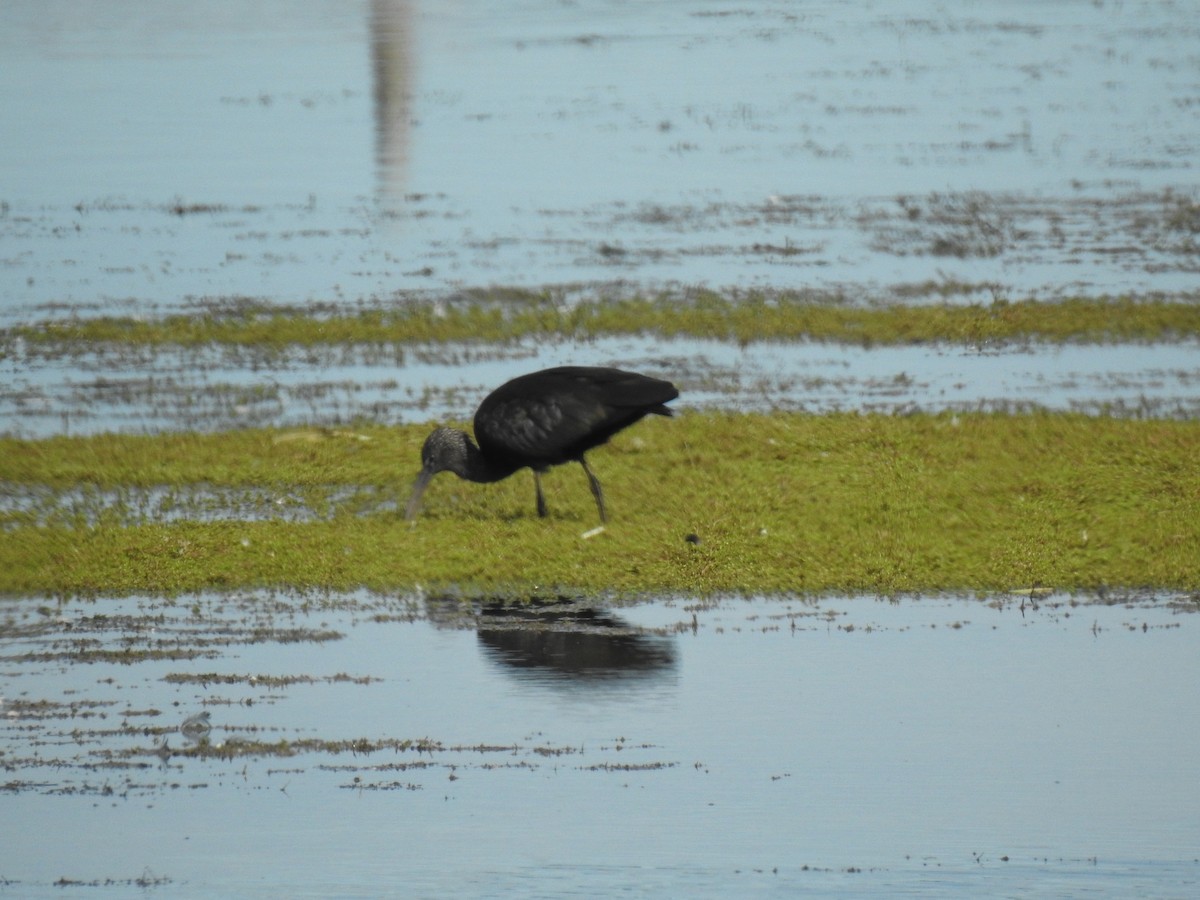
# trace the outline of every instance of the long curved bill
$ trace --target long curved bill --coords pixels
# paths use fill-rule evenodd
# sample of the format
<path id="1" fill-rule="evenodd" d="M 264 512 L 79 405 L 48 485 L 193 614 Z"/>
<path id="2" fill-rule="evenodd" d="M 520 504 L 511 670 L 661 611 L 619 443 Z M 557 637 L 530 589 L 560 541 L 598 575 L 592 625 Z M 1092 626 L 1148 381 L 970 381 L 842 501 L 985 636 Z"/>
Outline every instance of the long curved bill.
<path id="1" fill-rule="evenodd" d="M 428 469 L 423 469 L 418 476 L 414 483 L 412 492 L 406 508 L 405 515 L 406 520 L 413 520 L 418 512 L 422 495 L 435 473 Z"/>

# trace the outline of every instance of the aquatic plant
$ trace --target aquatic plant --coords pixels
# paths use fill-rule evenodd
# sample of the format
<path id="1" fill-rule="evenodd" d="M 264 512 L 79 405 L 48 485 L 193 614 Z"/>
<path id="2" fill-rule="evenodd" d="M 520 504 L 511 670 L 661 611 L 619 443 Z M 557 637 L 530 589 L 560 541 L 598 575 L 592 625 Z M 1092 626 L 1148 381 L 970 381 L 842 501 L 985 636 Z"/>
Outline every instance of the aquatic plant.
<path id="1" fill-rule="evenodd" d="M 805 292 L 769 291 L 719 293 L 702 290 L 569 302 L 559 292 L 500 290 L 474 293 L 455 301 L 407 298 L 358 310 L 293 308 L 248 301 L 217 303 L 200 315 L 170 315 L 159 318 L 99 317 L 60 319 L 0 331 L 0 347 L 19 338 L 34 344 L 67 350 L 92 344 L 169 345 L 229 344 L 265 348 L 338 344 L 423 344 L 455 341 L 502 342 L 524 337 L 571 338 L 636 334 L 716 339 L 742 342 L 802 339 L 872 345 L 938 341 L 974 344 L 1016 340 L 1061 342 L 1157 341 L 1200 336 L 1200 306 L 1194 298 L 1077 297 L 1048 302 L 1025 299 L 997 299 L 990 303 L 884 304 L 864 305 Z"/>
<path id="2" fill-rule="evenodd" d="M 690 413 L 620 435 L 592 461 L 605 483 L 612 519 L 605 532 L 584 540 L 596 516 L 587 490 L 563 490 L 546 520 L 532 513 L 532 479 L 518 476 L 486 487 L 447 478 L 430 486 L 422 518 L 410 524 L 401 516 L 427 427 L 130 435 L 0 440 L 0 483 L 39 492 L 37 509 L 11 504 L 0 513 L 0 593 L 65 595 L 150 591 L 167 593 L 270 585 L 505 593 L 686 591 L 775 593 L 993 591 L 1042 586 L 1069 591 L 1141 586 L 1200 591 L 1200 423 L 1048 414 L 835 415 Z M 182 502 L 168 518 L 146 509 L 131 489 L 157 486 L 179 496 L 244 487 L 263 500 L 251 516 L 240 502 L 222 510 L 219 497 L 197 507 Z M 311 515 L 272 514 L 273 495 L 301 498 Z M 581 478 L 579 471 L 555 471 L 546 480 Z"/>

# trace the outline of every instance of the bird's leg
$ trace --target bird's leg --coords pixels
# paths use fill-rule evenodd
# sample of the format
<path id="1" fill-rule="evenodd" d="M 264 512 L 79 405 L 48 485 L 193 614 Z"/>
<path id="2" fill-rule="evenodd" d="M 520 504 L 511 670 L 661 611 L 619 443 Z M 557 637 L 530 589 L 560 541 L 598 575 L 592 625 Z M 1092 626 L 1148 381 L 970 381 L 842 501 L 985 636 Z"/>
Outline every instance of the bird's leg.
<path id="1" fill-rule="evenodd" d="M 590 468 L 581 454 L 579 460 L 588 478 L 590 487 L 597 504 L 600 519 L 602 523 L 607 521 L 606 511 L 601 484 Z"/>
<path id="2" fill-rule="evenodd" d="M 538 516 L 543 518 L 547 516 L 547 509 L 540 480 L 540 472 L 534 468 L 533 473 L 535 481 L 537 509 Z"/>

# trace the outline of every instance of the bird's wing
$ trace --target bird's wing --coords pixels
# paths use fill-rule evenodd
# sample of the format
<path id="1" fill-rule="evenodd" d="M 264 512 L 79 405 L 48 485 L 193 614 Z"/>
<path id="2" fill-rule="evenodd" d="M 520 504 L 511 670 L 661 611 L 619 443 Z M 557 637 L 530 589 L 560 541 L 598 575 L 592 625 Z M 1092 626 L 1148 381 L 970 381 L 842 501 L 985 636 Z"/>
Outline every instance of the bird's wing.
<path id="1" fill-rule="evenodd" d="M 589 435 L 603 415 L 603 406 L 594 401 L 583 403 L 577 395 L 568 403 L 556 402 L 555 398 L 499 400 L 475 417 L 476 437 L 482 449 L 490 455 L 516 459 L 532 465 L 552 464 L 566 460 L 570 449 Z"/>
<path id="2" fill-rule="evenodd" d="M 615 413 L 622 409 L 636 409 L 646 411 L 658 407 L 678 397 L 678 391 L 670 382 L 616 369 L 598 368 L 571 369 L 567 368 L 562 371 L 582 373 L 579 377 L 591 386 L 596 400 Z"/>
<path id="3" fill-rule="evenodd" d="M 474 423 L 477 442 L 486 454 L 521 465 L 551 465 L 572 459 L 647 413 L 670 414 L 662 404 L 679 395 L 671 383 L 610 368 L 560 367 L 516 378 L 497 389 L 484 400 L 476 414 Z"/>

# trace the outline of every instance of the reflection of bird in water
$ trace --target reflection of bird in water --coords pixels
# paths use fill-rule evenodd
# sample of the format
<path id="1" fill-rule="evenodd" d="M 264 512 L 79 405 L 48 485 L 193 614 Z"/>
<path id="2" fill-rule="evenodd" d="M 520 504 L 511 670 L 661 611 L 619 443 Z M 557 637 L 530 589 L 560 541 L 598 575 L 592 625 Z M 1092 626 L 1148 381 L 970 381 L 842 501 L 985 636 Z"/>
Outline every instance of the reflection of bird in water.
<path id="1" fill-rule="evenodd" d="M 670 382 L 612 368 L 594 367 L 558 367 L 521 376 L 502 385 L 484 399 L 474 417 L 475 444 L 465 432 L 440 426 L 428 437 L 422 449 L 422 470 L 415 483 L 405 517 L 415 517 L 422 494 L 435 474 L 450 470 L 461 478 L 478 483 L 496 482 L 527 466 L 534 472 L 538 515 L 547 515 L 539 475 L 549 467 L 577 460 L 586 472 L 602 523 L 607 518 L 601 485 L 584 458 L 585 453 L 649 414 L 669 416 L 673 413 L 664 405 L 678 396 L 678 391 Z"/>
<path id="2" fill-rule="evenodd" d="M 206 739 L 211 731 L 210 712 L 206 711 L 187 717 L 179 728 L 182 735 L 191 743 L 199 743 Z"/>
<path id="3" fill-rule="evenodd" d="M 669 672 L 675 665 L 674 646 L 667 636 L 647 634 L 622 622 L 618 617 L 569 603 L 517 607 L 496 604 L 485 608 L 479 618 L 478 639 L 494 660 L 514 669 L 535 670 L 554 677 L 581 683 L 634 678 L 649 678 Z"/>

